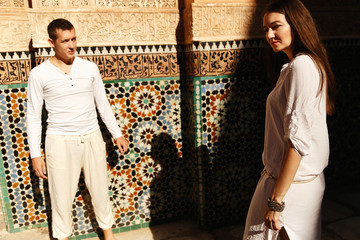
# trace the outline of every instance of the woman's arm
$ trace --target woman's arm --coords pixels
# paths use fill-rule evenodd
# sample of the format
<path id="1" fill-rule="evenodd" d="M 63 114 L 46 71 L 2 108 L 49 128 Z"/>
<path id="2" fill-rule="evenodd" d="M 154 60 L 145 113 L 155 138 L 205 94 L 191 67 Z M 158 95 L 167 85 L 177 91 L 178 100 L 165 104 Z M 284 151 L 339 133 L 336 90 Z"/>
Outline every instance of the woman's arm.
<path id="1" fill-rule="evenodd" d="M 277 180 L 271 196 L 270 197 L 271 200 L 276 202 L 281 203 L 291 184 L 292 183 L 298 168 L 300 164 L 301 159 L 297 152 L 289 145 L 285 159 L 279 176 Z M 276 230 L 281 230 L 278 224 L 280 213 L 281 212 L 271 211 L 268 207 L 264 215 L 265 223 L 269 228 Z"/>

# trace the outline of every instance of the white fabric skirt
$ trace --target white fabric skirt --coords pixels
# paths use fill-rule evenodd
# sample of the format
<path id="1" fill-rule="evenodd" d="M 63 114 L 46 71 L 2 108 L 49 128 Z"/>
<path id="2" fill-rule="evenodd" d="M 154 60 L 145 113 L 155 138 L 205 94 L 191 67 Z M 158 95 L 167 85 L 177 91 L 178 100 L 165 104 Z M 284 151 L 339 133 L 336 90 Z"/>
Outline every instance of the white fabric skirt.
<path id="1" fill-rule="evenodd" d="M 325 186 L 325 181 L 324 174 L 322 173 L 312 181 L 304 183 L 293 183 L 290 187 L 283 201 L 284 201 L 286 205 L 285 209 L 280 216 L 280 226 L 283 226 L 288 235 L 291 240 L 317 240 L 321 239 L 321 210 L 322 202 Z M 278 232 L 267 228 L 264 222 L 264 215 L 267 205 L 267 201 L 273 190 L 276 180 L 272 179 L 267 174 L 262 174 L 255 191 L 250 205 L 246 221 L 243 239 L 246 240 L 255 240 L 259 239 L 274 240 L 278 239 Z"/>

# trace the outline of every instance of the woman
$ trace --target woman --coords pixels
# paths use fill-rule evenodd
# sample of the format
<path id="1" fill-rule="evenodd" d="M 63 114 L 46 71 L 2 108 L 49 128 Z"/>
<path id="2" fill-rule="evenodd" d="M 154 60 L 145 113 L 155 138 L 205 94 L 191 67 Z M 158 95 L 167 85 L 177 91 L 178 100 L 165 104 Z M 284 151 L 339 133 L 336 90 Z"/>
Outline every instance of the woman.
<path id="1" fill-rule="evenodd" d="M 331 114 L 334 108 L 335 83 L 326 52 L 320 40 L 313 20 L 308 10 L 299 0 L 283 0 L 270 3 L 265 10 L 263 18 L 263 25 L 267 41 L 275 53 L 284 52 L 289 60 L 282 68 L 276 85 L 268 97 L 266 107 L 265 133 L 263 159 L 264 169 L 253 196 L 248 213 L 244 234 L 244 239 L 277 239 L 279 235 L 281 239 L 302 240 L 315 240 L 321 239 L 321 206 L 325 185 L 323 170 L 328 165 L 329 144 L 326 120 L 326 114 Z"/>

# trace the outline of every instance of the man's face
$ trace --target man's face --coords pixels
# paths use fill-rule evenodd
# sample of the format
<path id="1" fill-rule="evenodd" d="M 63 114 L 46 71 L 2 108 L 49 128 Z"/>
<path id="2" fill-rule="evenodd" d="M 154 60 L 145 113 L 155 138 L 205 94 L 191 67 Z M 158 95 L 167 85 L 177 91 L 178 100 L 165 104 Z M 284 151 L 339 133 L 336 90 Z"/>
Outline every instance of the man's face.
<path id="1" fill-rule="evenodd" d="M 75 55 L 77 46 L 75 29 L 70 30 L 66 30 L 56 29 L 57 37 L 55 41 L 49 38 L 49 42 L 52 47 L 54 47 L 55 52 L 55 56 L 59 59 L 65 62 L 66 62 L 73 59 Z"/>

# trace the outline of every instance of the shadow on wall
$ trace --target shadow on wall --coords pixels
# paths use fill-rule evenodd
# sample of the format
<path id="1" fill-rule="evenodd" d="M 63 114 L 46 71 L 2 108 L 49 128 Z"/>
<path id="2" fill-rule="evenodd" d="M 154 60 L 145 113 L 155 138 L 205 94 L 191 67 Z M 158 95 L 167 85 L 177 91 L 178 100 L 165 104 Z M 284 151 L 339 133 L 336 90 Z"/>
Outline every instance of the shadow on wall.
<path id="1" fill-rule="evenodd" d="M 261 159 L 265 110 L 265 101 L 269 88 L 264 68 L 263 49 L 258 47 L 259 40 L 244 41 L 250 45 L 255 44 L 254 48 L 240 49 L 233 51 L 220 51 L 216 49 L 210 51 L 188 52 L 179 50 L 177 55 L 180 70 L 183 150 L 183 155 L 190 165 L 190 175 L 194 181 L 192 185 L 190 198 L 193 215 L 199 222 L 202 227 L 219 226 L 232 223 L 238 223 L 243 221 L 256 183 L 262 170 Z M 180 47 L 186 37 L 184 18 L 184 1 L 179 1 L 180 20 L 177 31 L 177 39 Z M 262 30 L 261 19 L 250 19 L 250 34 L 258 33 Z M 219 74 L 211 79 L 202 70 L 203 66 L 209 66 L 213 68 L 218 65 L 219 69 L 215 69 Z M 221 67 L 225 64 L 234 71 L 231 75 L 221 76 Z M 195 127 L 197 117 L 200 117 L 201 134 L 197 135 Z M 263 5 L 259 4 L 259 8 L 255 10 L 255 17 L 260 16 Z M 200 82 L 201 93 L 194 91 L 194 84 Z M 200 116 L 195 112 L 196 104 L 201 106 Z M 196 141 L 201 138 L 202 145 L 196 148 Z M 200 100 L 195 100 L 196 95 L 200 95 Z M 230 41 L 232 45 L 236 41 Z M 235 63 L 233 67 L 229 65 Z M 258 1 L 262 3 L 266 1 Z"/>
<path id="2" fill-rule="evenodd" d="M 237 49 L 235 55 L 227 54 L 221 51 L 209 53 L 210 59 L 218 60 L 234 57 L 233 75 L 227 76 L 216 76 L 212 79 L 201 79 L 201 126 L 203 145 L 198 149 L 198 160 L 201 161 L 203 186 L 203 227 L 210 227 L 234 224 L 244 224 L 247 211 L 255 186 L 259 178 L 262 169 L 261 156 L 263 149 L 263 143 L 265 108 L 265 100 L 270 87 L 265 73 L 263 48 L 257 46 L 263 40 L 243 40 L 243 43 L 254 47 L 243 49 Z M 253 19 L 250 33 L 257 32 L 257 29 L 261 29 L 261 25 L 257 19 Z M 261 4 L 255 12 L 261 12 Z M 259 13 L 253 16 L 260 16 Z"/>
<path id="3" fill-rule="evenodd" d="M 264 78 L 260 78 L 256 75 L 249 75 L 245 73 L 237 73 L 235 76 L 227 78 L 221 79 L 218 84 L 223 83 L 223 89 L 219 90 L 208 90 L 202 94 L 203 105 L 202 116 L 202 126 L 203 136 L 207 138 L 207 143 L 199 148 L 203 171 L 204 197 L 204 226 L 215 226 L 234 223 L 243 223 L 255 185 L 258 180 L 262 168 L 261 161 L 263 138 L 264 115 L 266 91 L 266 83 Z M 213 118 L 217 118 L 216 123 L 214 122 Z M 215 84 L 207 82 L 206 84 Z"/>
<path id="4" fill-rule="evenodd" d="M 151 204 L 150 209 L 151 224 L 163 223 L 164 221 L 170 221 L 186 217 L 189 207 L 189 203 L 187 199 L 189 192 L 188 184 L 192 181 L 189 177 L 188 172 L 188 166 L 183 158 L 179 157 L 178 150 L 175 145 L 175 141 L 168 133 L 164 132 L 154 136 L 152 140 L 150 156 L 154 161 L 154 166 L 158 166 L 160 170 L 151 181 L 150 190 L 150 200 Z M 158 239 L 155 235 L 153 239 Z"/>

